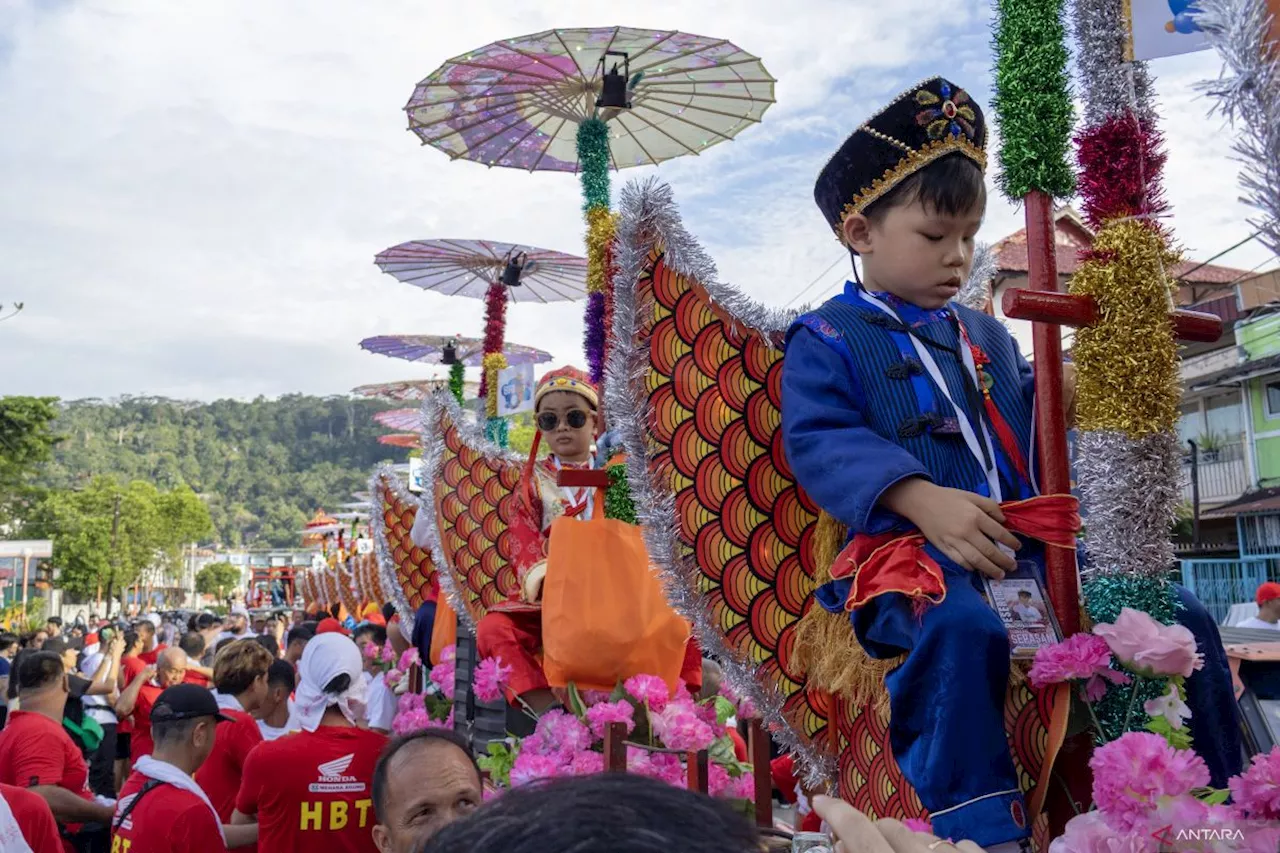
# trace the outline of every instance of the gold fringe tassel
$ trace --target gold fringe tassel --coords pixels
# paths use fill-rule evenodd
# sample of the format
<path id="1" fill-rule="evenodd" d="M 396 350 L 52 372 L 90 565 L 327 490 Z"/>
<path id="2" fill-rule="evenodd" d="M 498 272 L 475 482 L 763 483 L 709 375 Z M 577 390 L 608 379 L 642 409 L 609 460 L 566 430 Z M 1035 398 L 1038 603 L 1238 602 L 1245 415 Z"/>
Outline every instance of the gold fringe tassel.
<path id="1" fill-rule="evenodd" d="M 889 697 L 883 681 L 885 676 L 902 662 L 905 656 L 882 660 L 869 657 L 857 639 L 847 614 L 831 614 L 815 603 L 801 619 L 796 630 L 796 660 L 811 680 L 825 691 L 848 700 L 855 707 L 870 707 L 886 722 L 889 717 Z M 830 580 L 830 568 L 847 538 L 847 528 L 824 511 L 819 517 L 814 533 L 814 552 L 817 575 L 815 581 L 819 586 Z"/>

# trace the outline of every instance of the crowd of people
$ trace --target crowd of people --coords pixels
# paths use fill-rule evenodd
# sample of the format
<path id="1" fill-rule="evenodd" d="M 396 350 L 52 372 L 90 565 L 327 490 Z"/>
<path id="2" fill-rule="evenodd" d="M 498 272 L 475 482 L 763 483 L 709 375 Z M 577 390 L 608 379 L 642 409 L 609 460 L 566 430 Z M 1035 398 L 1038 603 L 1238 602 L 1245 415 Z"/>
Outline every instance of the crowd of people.
<path id="1" fill-rule="evenodd" d="M 376 614 L 351 628 L 330 617 L 310 622 L 305 614 L 253 624 L 242 610 L 223 620 L 208 613 L 192 616 L 184 627 L 151 614 L 132 623 L 63 628 L 55 619 L 33 637 L 0 636 L 10 710 L 0 735 L 0 853 L 221 853 L 228 850 L 424 853 L 435 851 L 749 851 L 769 849 L 772 840 L 727 806 L 703 795 L 624 773 L 560 780 L 503 794 L 486 805 L 486 784 L 467 738 L 451 729 L 433 728 L 388 737 L 396 701 L 379 678 L 371 677 L 363 648 L 369 644 L 409 647 L 395 619 Z M 814 805 L 839 837 L 862 839 L 854 850 L 921 851 L 929 839 L 888 820 L 872 824 L 842 803 L 816 798 Z"/>

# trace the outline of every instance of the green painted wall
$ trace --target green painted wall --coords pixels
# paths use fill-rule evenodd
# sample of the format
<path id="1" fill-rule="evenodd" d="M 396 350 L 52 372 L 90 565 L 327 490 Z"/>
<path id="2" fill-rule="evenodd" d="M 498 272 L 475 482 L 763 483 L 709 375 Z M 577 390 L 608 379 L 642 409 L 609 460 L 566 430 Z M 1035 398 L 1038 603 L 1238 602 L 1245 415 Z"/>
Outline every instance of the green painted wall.
<path id="1" fill-rule="evenodd" d="M 1272 314 L 1255 320 L 1237 324 L 1235 331 L 1237 344 L 1245 350 L 1250 360 L 1280 353 L 1280 314 Z"/>

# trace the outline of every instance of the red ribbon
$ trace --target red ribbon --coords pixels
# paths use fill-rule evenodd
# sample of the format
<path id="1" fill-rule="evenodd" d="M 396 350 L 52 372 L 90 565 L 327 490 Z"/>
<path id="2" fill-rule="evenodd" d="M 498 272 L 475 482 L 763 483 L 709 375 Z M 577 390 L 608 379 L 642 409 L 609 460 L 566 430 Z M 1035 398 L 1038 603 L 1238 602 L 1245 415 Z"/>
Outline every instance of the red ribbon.
<path id="1" fill-rule="evenodd" d="M 925 550 L 926 538 L 917 531 L 905 533 L 891 531 L 877 536 L 857 535 L 837 556 L 831 568 L 833 581 L 852 576 L 852 583 L 845 602 L 845 611 L 852 611 L 885 593 L 900 593 L 912 599 L 931 604 L 940 604 L 946 597 L 946 588 L 941 567 Z M 1049 495 L 1002 503 L 1006 529 L 1053 547 L 1075 549 L 1075 538 L 1080 529 L 1077 498 L 1071 495 Z"/>

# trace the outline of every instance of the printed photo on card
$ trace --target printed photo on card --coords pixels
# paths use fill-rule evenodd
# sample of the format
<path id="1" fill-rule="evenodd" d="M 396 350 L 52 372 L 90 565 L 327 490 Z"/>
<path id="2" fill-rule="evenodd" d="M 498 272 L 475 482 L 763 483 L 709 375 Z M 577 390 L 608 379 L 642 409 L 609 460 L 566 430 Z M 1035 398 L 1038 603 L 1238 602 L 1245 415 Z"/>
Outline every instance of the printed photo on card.
<path id="1" fill-rule="evenodd" d="M 1023 570 L 1007 575 L 1003 580 L 985 579 L 988 601 L 1000 617 L 1009 634 L 1012 656 L 1016 658 L 1032 657 L 1037 649 L 1058 642 L 1061 636 L 1043 588 L 1033 570 Z"/>

